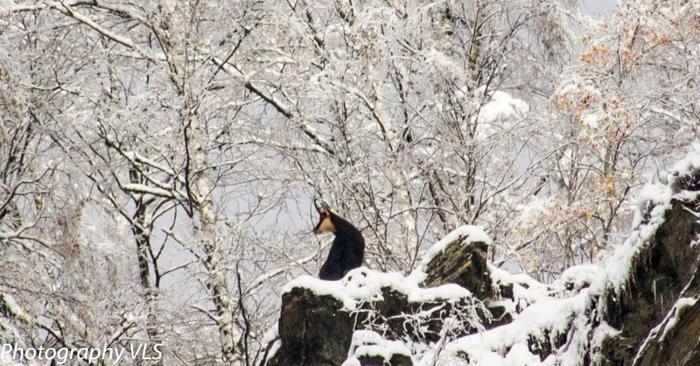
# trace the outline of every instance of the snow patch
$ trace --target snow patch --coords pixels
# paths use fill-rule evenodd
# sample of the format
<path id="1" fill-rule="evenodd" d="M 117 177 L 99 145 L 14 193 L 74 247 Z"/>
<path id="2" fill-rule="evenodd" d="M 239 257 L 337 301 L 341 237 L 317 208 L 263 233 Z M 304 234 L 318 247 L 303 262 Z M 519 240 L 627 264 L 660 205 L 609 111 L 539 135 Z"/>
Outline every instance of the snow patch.
<path id="1" fill-rule="evenodd" d="M 656 184 L 645 186 L 638 195 L 637 208 L 633 222 L 633 229 L 622 245 L 613 252 L 611 256 L 606 259 L 603 266 L 606 270 L 598 273 L 591 285 L 591 293 L 597 295 L 602 294 L 606 287 L 610 287 L 618 294 L 629 279 L 629 270 L 635 257 L 639 251 L 665 220 L 665 213 L 671 206 L 670 202 L 673 194 L 669 186 Z"/>
<path id="2" fill-rule="evenodd" d="M 679 318 L 684 308 L 694 306 L 698 300 L 695 298 L 679 298 L 674 305 L 667 317 L 668 321 L 664 327 L 662 335 L 659 341 L 662 342 L 664 341 L 669 331 L 675 328 L 679 321 Z"/>
<path id="3" fill-rule="evenodd" d="M 561 291 L 571 291 L 578 292 L 583 288 L 589 286 L 595 279 L 599 269 L 598 265 L 580 265 L 571 267 L 563 272 L 559 279 L 555 282 L 554 286 L 558 288 Z"/>
<path id="4" fill-rule="evenodd" d="M 500 91 L 493 91 L 488 101 L 480 110 L 478 116 L 478 121 L 481 123 L 491 124 L 498 121 L 502 121 L 510 119 L 521 120 L 525 118 L 529 112 L 529 106 L 524 101 L 514 98 L 507 93 Z M 483 87 L 479 89 L 478 88 L 475 94 L 483 94 Z"/>
<path id="5" fill-rule="evenodd" d="M 359 330 L 354 332 L 349 352 L 348 357 L 342 366 L 351 366 L 360 365 L 358 357 L 367 356 L 379 356 L 388 361 L 395 355 L 400 354 L 411 358 L 411 351 L 401 342 L 387 340 L 378 333 L 370 330 Z"/>
<path id="6" fill-rule="evenodd" d="M 673 168 L 674 173 L 670 175 L 668 180 L 671 184 L 680 177 L 690 176 L 697 171 L 700 170 L 700 146 L 698 147 L 693 146 L 693 150 L 690 151 L 684 159 L 676 163 Z"/>
<path id="7" fill-rule="evenodd" d="M 658 338 L 658 342 L 663 342 L 669 332 L 675 328 L 678 324 L 680 319 L 679 318 L 685 308 L 694 306 L 698 302 L 696 298 L 681 297 L 679 298 L 660 324 L 659 324 L 650 331 L 649 334 L 640 348 L 634 359 L 633 364 L 637 364 L 638 360 L 643 356 L 651 341 Z M 661 331 L 661 337 L 658 336 Z"/>
<path id="8" fill-rule="evenodd" d="M 456 355 L 460 353 L 466 353 L 471 363 L 478 365 L 484 364 L 493 365 L 540 365 L 539 361 L 535 363 L 535 358 L 529 357 L 525 353 L 531 354 L 526 346 L 531 338 L 540 339 L 547 337 L 554 338 L 568 331 L 571 318 L 585 309 L 588 296 L 587 289 L 574 297 L 562 299 L 543 299 L 527 308 L 511 323 L 477 334 L 462 337 L 446 345 L 445 350 L 447 354 Z M 514 349 L 515 345 L 521 345 Z M 507 356 L 512 352 L 511 357 Z"/>
<path id="9" fill-rule="evenodd" d="M 672 188 L 678 179 L 694 174 L 700 167 L 700 147 L 694 146 L 685 158 L 673 166 L 673 173 L 667 175 L 667 184 L 648 184 L 639 192 L 637 199 L 637 207 L 633 221 L 632 230 L 626 240 L 602 264 L 590 286 L 588 299 L 589 307 L 595 313 L 607 310 L 607 296 L 602 296 L 607 289 L 619 294 L 630 280 L 630 270 L 635 257 L 657 231 L 658 227 L 665 221 L 665 214 L 671 207 L 671 199 L 683 199 L 689 192 L 673 192 Z M 590 352 L 594 363 L 601 361 L 597 353 L 605 339 L 612 337 L 621 332 L 603 321 L 593 329 L 590 321 L 594 318 L 602 319 L 600 314 L 588 314 L 584 312 L 579 314 L 573 323 L 569 348 L 562 354 L 557 357 L 563 366 L 579 366 L 582 354 Z M 664 320 L 652 330 L 640 349 L 637 358 L 642 354 L 650 339 L 656 339 L 660 333 L 662 338 L 677 325 L 680 310 L 695 303 L 696 299 L 680 298 Z"/>
<path id="10" fill-rule="evenodd" d="M 538 356 L 531 353 L 526 342 L 522 342 L 516 344 L 512 346 L 505 358 L 504 366 L 531 366 L 540 365 L 540 360 Z"/>
<path id="11" fill-rule="evenodd" d="M 286 284 L 283 288 L 283 293 L 289 292 L 296 287 L 305 288 L 320 296 L 329 295 L 343 302 L 343 309 L 347 311 L 353 311 L 357 309 L 357 305 L 362 302 L 383 301 L 382 288 L 390 288 L 407 296 L 409 302 L 424 302 L 457 300 L 471 297 L 471 292 L 463 287 L 453 284 L 446 284 L 441 286 L 429 288 L 420 288 L 414 278 L 406 277 L 394 272 L 384 273 L 371 270 L 365 267 L 360 267 L 349 272 L 344 279 L 337 281 L 325 281 L 309 276 L 302 276 Z"/>

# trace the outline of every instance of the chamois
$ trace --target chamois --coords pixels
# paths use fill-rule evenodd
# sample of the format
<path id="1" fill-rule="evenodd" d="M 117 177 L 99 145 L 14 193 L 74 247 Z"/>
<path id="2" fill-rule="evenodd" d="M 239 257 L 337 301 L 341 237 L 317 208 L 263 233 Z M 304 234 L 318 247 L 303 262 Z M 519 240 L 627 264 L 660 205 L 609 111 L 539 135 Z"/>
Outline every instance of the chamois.
<path id="1" fill-rule="evenodd" d="M 335 281 L 343 278 L 350 270 L 361 266 L 364 258 L 364 249 L 365 245 L 363 237 L 359 230 L 346 220 L 333 213 L 325 202 L 321 202 L 320 207 L 317 200 L 313 202 L 320 215 L 320 219 L 314 230 L 315 235 L 330 232 L 334 233 L 335 237 L 326 261 L 320 269 L 319 278 L 323 280 Z"/>

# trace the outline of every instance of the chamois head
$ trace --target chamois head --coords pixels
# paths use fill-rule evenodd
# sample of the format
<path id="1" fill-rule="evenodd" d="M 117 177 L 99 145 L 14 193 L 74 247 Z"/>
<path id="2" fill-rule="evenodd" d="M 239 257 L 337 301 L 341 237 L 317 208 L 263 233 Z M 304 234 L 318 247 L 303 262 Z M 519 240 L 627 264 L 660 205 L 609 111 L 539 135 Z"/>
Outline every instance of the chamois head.
<path id="1" fill-rule="evenodd" d="M 320 216 L 319 222 L 314 229 L 314 234 L 320 234 L 328 232 L 336 233 L 336 229 L 332 219 L 333 214 L 327 204 L 321 200 L 317 199 L 314 202 L 315 207 L 318 212 Z"/>

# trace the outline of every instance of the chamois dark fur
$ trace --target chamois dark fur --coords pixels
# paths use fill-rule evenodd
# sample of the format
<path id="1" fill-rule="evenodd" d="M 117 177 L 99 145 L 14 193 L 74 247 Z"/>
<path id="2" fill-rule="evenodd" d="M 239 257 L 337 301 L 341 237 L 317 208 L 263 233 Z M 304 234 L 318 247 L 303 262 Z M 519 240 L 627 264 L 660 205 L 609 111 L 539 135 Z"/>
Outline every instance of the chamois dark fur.
<path id="1" fill-rule="evenodd" d="M 362 265 L 364 257 L 364 239 L 360 231 L 349 222 L 333 213 L 325 203 L 322 203 L 320 207 L 316 203 L 316 207 L 321 217 L 314 231 L 317 234 L 328 232 L 333 232 L 336 236 L 329 252 L 327 260 L 320 269 L 319 278 L 323 280 L 328 280 L 335 281 L 343 278 L 347 272 Z"/>

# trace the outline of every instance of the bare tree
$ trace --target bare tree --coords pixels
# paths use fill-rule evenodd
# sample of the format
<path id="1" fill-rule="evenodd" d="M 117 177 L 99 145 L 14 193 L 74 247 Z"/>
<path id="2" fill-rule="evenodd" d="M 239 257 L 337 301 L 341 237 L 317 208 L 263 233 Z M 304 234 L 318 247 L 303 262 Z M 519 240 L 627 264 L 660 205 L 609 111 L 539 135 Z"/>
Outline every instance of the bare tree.
<path id="1" fill-rule="evenodd" d="M 614 243 L 634 204 L 630 199 L 642 182 L 663 176 L 657 169 L 698 135 L 698 114 L 693 90 L 698 70 L 691 13 L 681 3 L 621 6 L 614 19 L 592 20 L 562 2 L 454 1 L 437 2 L 407 1 L 370 2 L 336 1 L 149 2 L 64 0 L 12 2 L 0 11 L 0 71 L 0 207 L 0 294 L 15 306 L 0 316 L 26 343 L 148 345 L 149 353 L 136 362 L 252 365 L 262 356 L 264 332 L 275 323 L 281 284 L 302 273 L 315 275 L 328 243 L 311 235 L 311 199 L 318 195 L 362 230 L 367 242 L 367 265 L 380 270 L 410 272 L 428 245 L 463 223 L 481 225 L 494 239 L 493 262 L 547 279 L 573 263 L 591 262 Z M 149 360 L 155 345 L 163 345 L 165 360 Z"/>

